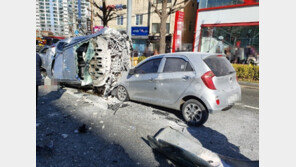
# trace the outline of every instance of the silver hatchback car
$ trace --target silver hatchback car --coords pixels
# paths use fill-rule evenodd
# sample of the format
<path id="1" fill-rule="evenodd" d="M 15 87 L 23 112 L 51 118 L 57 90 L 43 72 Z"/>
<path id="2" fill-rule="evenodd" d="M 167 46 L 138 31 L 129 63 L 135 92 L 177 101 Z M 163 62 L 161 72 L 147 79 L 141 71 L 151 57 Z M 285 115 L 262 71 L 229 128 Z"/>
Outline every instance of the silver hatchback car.
<path id="1" fill-rule="evenodd" d="M 183 118 L 190 125 L 200 126 L 207 121 L 209 113 L 215 111 L 227 110 L 233 106 L 235 102 L 239 101 L 241 98 L 241 88 L 237 81 L 235 70 L 224 55 L 192 52 L 179 52 L 175 53 L 157 55 L 146 59 L 140 63 L 134 68 L 130 70 L 128 74 L 122 76 L 118 84 L 116 91 L 117 98 L 122 101 L 131 100 L 152 104 L 182 111 Z"/>

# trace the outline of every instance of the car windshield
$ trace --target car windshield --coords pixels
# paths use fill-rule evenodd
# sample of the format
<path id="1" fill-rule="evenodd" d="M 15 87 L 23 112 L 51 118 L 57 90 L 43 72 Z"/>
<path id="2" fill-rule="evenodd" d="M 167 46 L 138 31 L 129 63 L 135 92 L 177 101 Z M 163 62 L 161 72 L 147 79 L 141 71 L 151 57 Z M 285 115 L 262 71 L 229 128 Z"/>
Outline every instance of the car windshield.
<path id="1" fill-rule="evenodd" d="M 228 60 L 224 57 L 216 56 L 211 56 L 206 58 L 205 57 L 204 61 L 212 71 L 215 75 L 216 76 L 224 76 L 235 72 L 234 68 L 232 66 Z"/>

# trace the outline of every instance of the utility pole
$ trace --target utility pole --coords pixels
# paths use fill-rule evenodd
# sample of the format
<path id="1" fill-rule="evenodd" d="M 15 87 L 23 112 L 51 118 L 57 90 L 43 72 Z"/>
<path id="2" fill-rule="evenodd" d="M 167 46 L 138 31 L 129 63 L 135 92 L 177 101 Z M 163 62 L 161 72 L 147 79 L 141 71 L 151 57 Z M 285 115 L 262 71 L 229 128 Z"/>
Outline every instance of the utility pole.
<path id="1" fill-rule="evenodd" d="M 127 34 L 131 40 L 131 18 L 132 10 L 131 12 L 132 8 L 132 0 L 127 0 Z"/>
<path id="2" fill-rule="evenodd" d="M 147 22 L 148 32 L 150 32 L 150 24 L 151 10 L 151 4 L 149 0 L 148 2 L 148 18 L 147 16 L 148 20 Z"/>

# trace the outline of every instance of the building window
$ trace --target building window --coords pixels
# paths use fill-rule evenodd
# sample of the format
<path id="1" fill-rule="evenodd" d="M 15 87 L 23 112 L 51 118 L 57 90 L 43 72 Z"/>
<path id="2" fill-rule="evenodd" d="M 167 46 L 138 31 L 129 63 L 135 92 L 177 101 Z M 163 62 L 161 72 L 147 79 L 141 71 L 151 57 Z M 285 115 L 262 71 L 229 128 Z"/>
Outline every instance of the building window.
<path id="1" fill-rule="evenodd" d="M 160 23 L 152 23 L 152 33 L 160 33 Z M 166 33 L 169 33 L 170 31 L 170 23 L 166 23 Z"/>
<path id="2" fill-rule="evenodd" d="M 137 14 L 136 17 L 136 25 L 142 25 L 143 23 L 143 14 Z"/>
<path id="3" fill-rule="evenodd" d="M 159 27 L 159 23 L 152 23 L 152 33 L 159 33 L 160 31 Z"/>
<path id="4" fill-rule="evenodd" d="M 123 16 L 118 16 L 117 19 L 117 25 L 123 25 Z"/>

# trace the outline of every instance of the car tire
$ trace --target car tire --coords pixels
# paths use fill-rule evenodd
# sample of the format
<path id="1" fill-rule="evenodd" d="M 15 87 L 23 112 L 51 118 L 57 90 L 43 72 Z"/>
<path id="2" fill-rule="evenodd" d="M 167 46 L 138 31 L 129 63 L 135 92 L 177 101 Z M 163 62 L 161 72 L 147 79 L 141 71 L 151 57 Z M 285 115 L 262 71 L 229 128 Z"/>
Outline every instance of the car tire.
<path id="1" fill-rule="evenodd" d="M 209 115 L 209 113 L 205 106 L 200 102 L 199 101 L 194 99 L 190 99 L 185 102 L 182 107 L 182 114 L 184 119 L 187 123 L 189 125 L 196 126 L 200 126 L 204 124 L 207 120 Z"/>
<path id="2" fill-rule="evenodd" d="M 118 100 L 123 101 L 128 101 L 129 100 L 129 96 L 127 91 L 125 87 L 121 85 L 119 85 L 116 90 L 116 96 Z"/>

